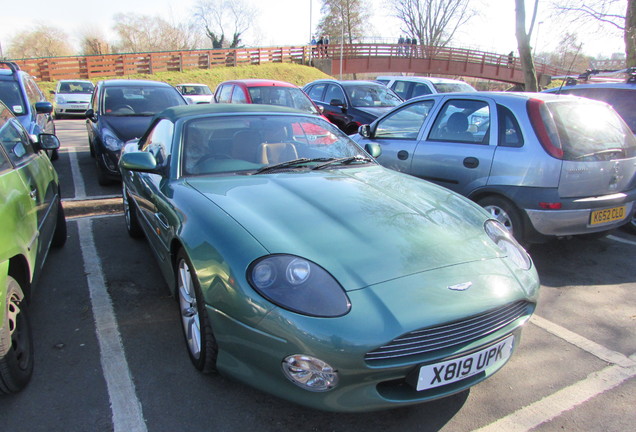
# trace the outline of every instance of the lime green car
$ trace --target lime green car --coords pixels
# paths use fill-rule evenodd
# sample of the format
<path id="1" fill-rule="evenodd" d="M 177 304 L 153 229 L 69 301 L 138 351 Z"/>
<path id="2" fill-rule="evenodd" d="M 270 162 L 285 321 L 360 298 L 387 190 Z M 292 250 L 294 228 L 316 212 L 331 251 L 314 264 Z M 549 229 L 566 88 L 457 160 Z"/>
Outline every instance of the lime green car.
<path id="1" fill-rule="evenodd" d="M 0 102 L 0 227 L 0 325 L 0 393 L 13 393 L 19 391 L 29 382 L 33 369 L 33 346 L 28 313 L 28 300 L 32 289 L 41 271 L 50 246 L 62 246 L 66 240 L 66 222 L 61 202 L 57 175 L 45 151 L 58 149 L 60 144 L 56 136 L 51 134 L 40 134 L 35 143 L 6 106 Z"/>
<path id="2" fill-rule="evenodd" d="M 361 148 L 324 118 L 281 107 L 260 105 L 214 104 L 170 108 L 155 116 L 147 133 L 137 142 L 126 144 L 119 162 L 123 180 L 123 200 L 127 230 L 132 237 L 145 236 L 177 301 L 187 352 L 194 366 L 203 373 L 215 370 L 277 396 L 318 409 L 349 412 L 383 409 L 424 402 L 465 390 L 495 373 L 506 363 L 519 343 L 521 330 L 535 309 L 540 284 L 532 260 L 503 226 L 479 206 L 453 192 L 430 183 L 380 166 L 371 156 L 379 155 L 379 145 Z"/>

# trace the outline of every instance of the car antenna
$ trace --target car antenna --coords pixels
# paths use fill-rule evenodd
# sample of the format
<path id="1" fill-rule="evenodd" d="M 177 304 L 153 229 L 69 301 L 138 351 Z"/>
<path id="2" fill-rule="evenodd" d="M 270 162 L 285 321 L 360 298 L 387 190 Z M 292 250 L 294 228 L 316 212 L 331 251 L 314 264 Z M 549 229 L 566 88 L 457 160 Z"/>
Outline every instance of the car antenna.
<path id="1" fill-rule="evenodd" d="M 566 79 L 562 80 L 561 84 L 557 93 L 558 94 L 560 94 L 562 88 L 566 83 L 571 82 L 568 78 L 571 72 L 575 62 L 577 58 L 582 47 L 582 43 L 579 43 L 579 45 L 566 74 Z M 578 83 L 576 82 L 578 81 L 574 80 L 574 84 Z M 572 84 L 567 84 L 570 85 Z"/>

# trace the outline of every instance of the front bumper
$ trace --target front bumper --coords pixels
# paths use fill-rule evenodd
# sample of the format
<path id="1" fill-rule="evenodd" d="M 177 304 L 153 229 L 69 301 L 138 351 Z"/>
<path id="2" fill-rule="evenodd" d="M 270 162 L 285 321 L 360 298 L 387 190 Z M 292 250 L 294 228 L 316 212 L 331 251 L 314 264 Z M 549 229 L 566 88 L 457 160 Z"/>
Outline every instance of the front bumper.
<path id="1" fill-rule="evenodd" d="M 89 103 L 66 103 L 64 104 L 56 104 L 54 110 L 55 114 L 59 116 L 60 115 L 73 116 L 83 117 L 86 111 L 89 107 Z"/>
<path id="2" fill-rule="evenodd" d="M 514 338 L 513 350 L 519 344 L 521 328 L 535 309 L 538 286 L 534 271 L 527 272 L 526 276 L 513 277 L 498 259 L 489 263 L 490 274 L 472 277 L 472 293 L 449 291 L 446 284 L 457 282 L 448 276 L 453 273 L 462 280 L 478 268 L 484 269 L 483 263 L 473 263 L 413 275 L 365 289 L 349 292 L 352 308 L 348 315 L 337 318 L 319 318 L 302 316 L 275 307 L 255 328 L 211 307 L 207 308 L 219 347 L 217 369 L 249 385 L 287 400 L 321 410 L 343 412 L 362 412 L 415 404 L 445 397 L 464 390 L 491 376 L 504 365 L 496 365 L 468 378 L 428 390 L 418 391 L 413 387 L 413 377 L 421 366 L 470 354 L 500 341 L 512 334 Z M 525 305 L 522 312 L 506 324 L 466 342 L 408 356 L 375 361 L 369 358 L 369 353 L 412 331 L 450 323 L 514 302 L 521 302 Z M 294 354 L 310 355 L 326 362 L 338 371 L 339 385 L 327 392 L 311 392 L 298 387 L 283 375 L 281 364 L 285 357 Z M 493 295 L 493 286 L 498 296 Z"/>

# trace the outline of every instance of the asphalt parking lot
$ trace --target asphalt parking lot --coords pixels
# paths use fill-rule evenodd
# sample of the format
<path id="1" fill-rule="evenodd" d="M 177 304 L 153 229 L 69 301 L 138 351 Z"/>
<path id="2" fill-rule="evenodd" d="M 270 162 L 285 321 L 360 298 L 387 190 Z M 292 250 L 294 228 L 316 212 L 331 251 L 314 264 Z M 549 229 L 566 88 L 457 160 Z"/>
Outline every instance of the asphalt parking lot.
<path id="1" fill-rule="evenodd" d="M 201 375 L 191 365 L 183 343 L 175 299 L 170 297 L 146 242 L 128 238 L 119 202 L 120 186 L 100 187 L 96 180 L 94 160 L 90 158 L 83 120 L 56 121 L 62 148 L 56 166 L 60 175 L 68 220 L 69 238 L 65 248 L 50 252 L 42 278 L 34 293 L 31 314 L 34 331 L 36 362 L 33 380 L 21 394 L 0 397 L 0 431 L 173 431 L 178 430 L 241 431 L 257 428 L 262 431 L 605 431 L 629 431 L 636 425 L 636 271 L 634 260 L 636 237 L 620 231 L 599 240 L 559 240 L 530 249 L 543 286 L 537 312 L 525 329 L 519 349 L 500 372 L 470 390 L 448 398 L 408 408 L 362 414 L 340 414 L 320 412 L 297 406 L 218 375 Z"/>

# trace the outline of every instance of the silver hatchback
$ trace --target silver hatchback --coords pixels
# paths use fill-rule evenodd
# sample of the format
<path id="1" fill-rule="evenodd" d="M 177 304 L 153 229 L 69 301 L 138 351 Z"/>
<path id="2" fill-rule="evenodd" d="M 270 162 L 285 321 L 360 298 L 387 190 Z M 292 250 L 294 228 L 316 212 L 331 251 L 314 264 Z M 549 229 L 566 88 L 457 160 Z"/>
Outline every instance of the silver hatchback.
<path id="1" fill-rule="evenodd" d="M 544 241 L 548 238 L 606 232 L 628 222 L 636 195 L 636 139 L 619 115 L 607 104 L 579 97 L 531 93 L 472 92 L 434 95 L 409 100 L 369 125 L 361 126 L 359 134 L 352 137 L 362 146 L 371 143 L 379 144 L 383 153 L 376 159 L 383 165 L 439 184 L 468 197 L 480 204 L 507 226 L 518 240 L 527 244 Z"/>

